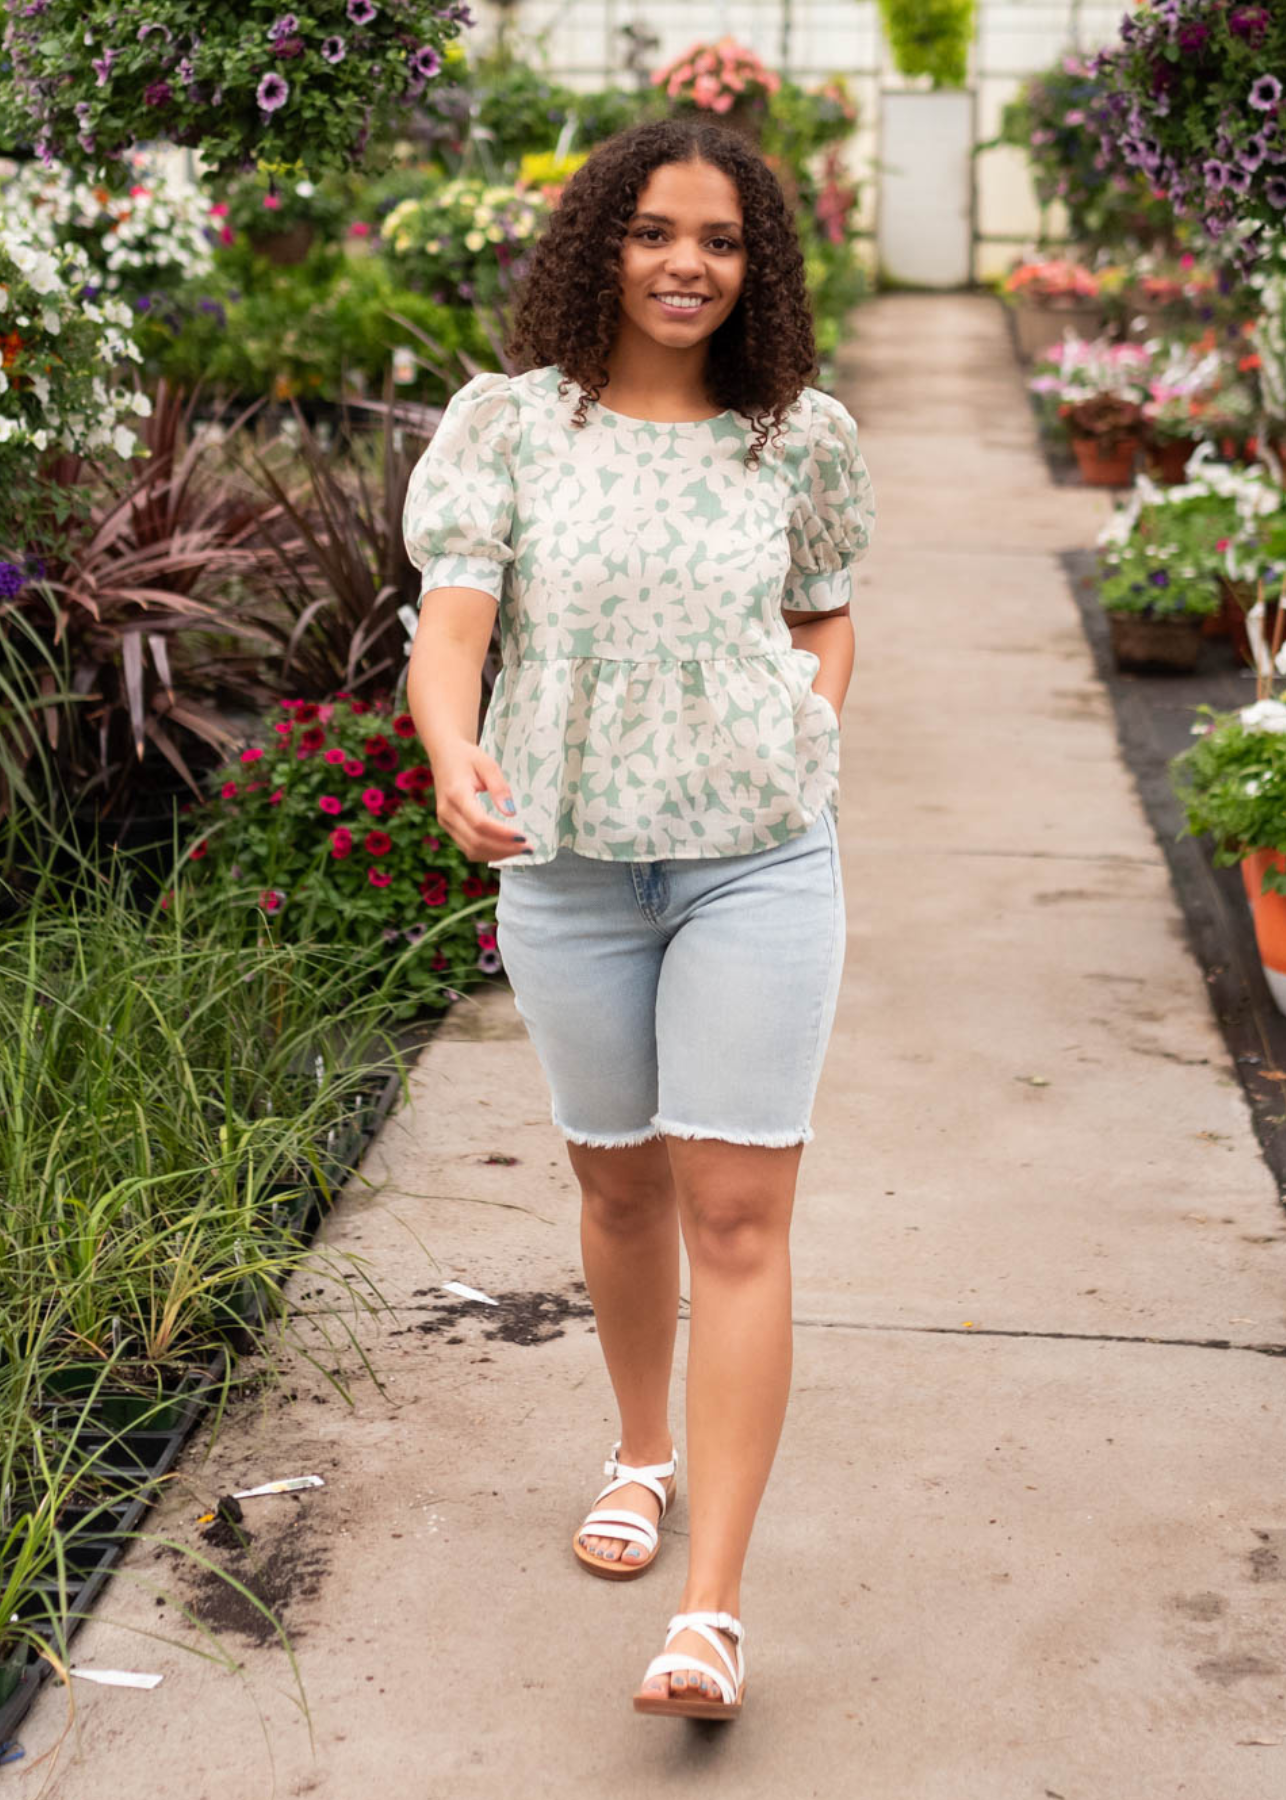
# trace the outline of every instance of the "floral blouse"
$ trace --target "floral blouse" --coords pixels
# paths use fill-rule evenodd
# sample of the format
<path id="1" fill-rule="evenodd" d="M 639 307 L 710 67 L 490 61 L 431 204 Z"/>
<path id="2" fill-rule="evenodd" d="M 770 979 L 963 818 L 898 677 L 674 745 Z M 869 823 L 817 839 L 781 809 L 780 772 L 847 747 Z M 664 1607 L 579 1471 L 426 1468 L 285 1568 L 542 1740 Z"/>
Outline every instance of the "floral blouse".
<path id="1" fill-rule="evenodd" d="M 874 520 L 873 493 L 851 414 L 833 397 L 807 386 L 753 472 L 742 462 L 754 428 L 734 411 L 696 422 L 656 423 L 589 406 L 584 428 L 570 424 L 579 389 L 558 397 L 559 369 L 551 365 L 518 375 L 480 373 L 454 394 L 410 479 L 403 521 L 408 554 L 423 574 L 422 593 L 450 585 L 479 589 L 499 604 L 501 660 L 479 743 L 506 775 L 517 809 L 511 821 L 483 791 L 482 810 L 526 833 L 532 850 L 488 864 L 509 872 L 551 861 L 563 845 L 594 859 L 642 861 L 736 855 L 771 847 L 806 830 L 838 793 L 839 723 L 829 702 L 811 687 L 820 658 L 793 645 L 781 609 L 826 612 L 850 600 L 851 566 L 867 551 Z"/>

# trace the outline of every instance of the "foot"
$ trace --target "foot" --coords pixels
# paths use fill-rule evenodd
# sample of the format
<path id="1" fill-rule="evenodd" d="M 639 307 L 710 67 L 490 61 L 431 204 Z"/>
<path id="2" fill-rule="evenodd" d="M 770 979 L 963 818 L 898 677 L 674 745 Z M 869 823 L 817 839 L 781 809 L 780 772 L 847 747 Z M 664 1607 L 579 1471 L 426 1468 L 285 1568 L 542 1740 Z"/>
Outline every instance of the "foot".
<path id="1" fill-rule="evenodd" d="M 608 1536 L 583 1533 L 577 1538 L 580 1545 L 590 1554 L 610 1563 L 636 1564 L 646 1560 L 648 1553 L 641 1545 Z M 638 1513 L 658 1525 L 662 1510 L 653 1491 L 637 1483 L 630 1483 L 614 1491 L 610 1504 L 615 1508 Z M 628 1453 L 623 1446 L 616 1456 L 620 1464 L 643 1468 L 668 1462 L 674 1455 L 673 1447 L 663 1455 L 647 1455 Z M 673 1476 L 663 1482 L 667 1495 L 667 1506 L 673 1503 L 678 1482 Z"/>
<path id="2" fill-rule="evenodd" d="M 699 1697 L 724 1704 L 720 1687 L 696 1666 L 653 1676 L 644 1681 L 639 1691 L 644 1694 Z M 720 1667 L 720 1659 L 712 1650 L 709 1642 L 698 1632 L 687 1629 L 681 1631 L 665 1646 L 668 1654 L 693 1656 L 696 1663 Z M 735 1665 L 737 1652 L 737 1643 L 730 1633 L 718 1629 L 716 1634 Z"/>

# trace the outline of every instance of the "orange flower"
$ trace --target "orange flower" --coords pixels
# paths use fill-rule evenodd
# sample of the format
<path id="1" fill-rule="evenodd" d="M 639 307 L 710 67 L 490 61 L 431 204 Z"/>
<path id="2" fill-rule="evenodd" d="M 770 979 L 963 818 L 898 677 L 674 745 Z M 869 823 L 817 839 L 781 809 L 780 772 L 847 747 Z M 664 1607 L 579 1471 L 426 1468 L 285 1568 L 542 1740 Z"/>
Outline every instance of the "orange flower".
<path id="1" fill-rule="evenodd" d="M 1255 353 L 1251 353 L 1240 358 L 1237 365 L 1240 372 L 1246 372 L 1261 368 L 1261 357 Z"/>
<path id="2" fill-rule="evenodd" d="M 0 366 L 8 368 L 15 362 L 24 345 L 17 331 L 12 331 L 6 337 L 0 338 Z"/>

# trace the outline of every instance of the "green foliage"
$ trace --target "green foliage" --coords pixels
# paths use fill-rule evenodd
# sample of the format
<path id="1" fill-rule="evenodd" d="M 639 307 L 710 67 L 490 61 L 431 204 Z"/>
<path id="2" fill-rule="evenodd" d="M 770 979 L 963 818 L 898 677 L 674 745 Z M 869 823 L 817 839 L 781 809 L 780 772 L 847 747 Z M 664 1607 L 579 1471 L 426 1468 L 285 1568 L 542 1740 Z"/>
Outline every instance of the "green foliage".
<path id="1" fill-rule="evenodd" d="M 432 776 L 410 715 L 341 694 L 330 705 L 288 701 L 265 723 L 264 742 L 245 751 L 215 778 L 213 798 L 196 823 L 209 833 L 192 852 L 197 873 L 220 892 L 269 913 L 276 931 L 289 941 L 320 941 L 348 953 L 353 971 L 379 986 L 393 960 L 401 958 L 399 1013 L 414 1013 L 422 996 L 440 990 L 445 981 L 499 969 L 492 919 L 471 920 L 469 902 L 484 901 L 491 912 L 500 886 L 495 871 L 470 863 L 436 821 Z"/>
<path id="2" fill-rule="evenodd" d="M 389 212 L 380 228 L 379 245 L 402 284 L 447 303 L 461 299 L 492 305 L 506 293 L 512 273 L 545 224 L 550 210 L 538 191 L 518 193 L 511 184 L 489 184 L 477 178 L 459 177 L 428 185 L 420 197 L 403 199 Z"/>
<path id="3" fill-rule="evenodd" d="M 1121 543 L 1110 545 L 1103 554 L 1100 600 L 1106 610 L 1141 614 L 1156 618 L 1183 614 L 1212 615 L 1220 609 L 1218 580 L 1225 570 L 1222 546 L 1236 528 L 1237 511 L 1234 499 L 1202 492 L 1187 499 L 1168 500 L 1139 506 L 1130 533 Z"/>
<path id="4" fill-rule="evenodd" d="M 897 69 L 905 76 L 930 76 L 934 88 L 962 88 L 967 82 L 969 48 L 973 37 L 975 10 L 974 0 L 879 0 L 880 12 Z"/>
<path id="5" fill-rule="evenodd" d="M 1233 712 L 1221 713 L 1206 704 L 1197 708 L 1196 742 L 1171 762 L 1172 779 L 1185 812 L 1185 833 L 1196 836 L 1208 834 L 1214 839 L 1214 861 L 1222 867 L 1238 862 L 1249 852 L 1263 849 L 1286 853 L 1286 705 L 1270 698 Z M 1271 891 L 1283 891 L 1282 876 L 1270 869 L 1263 884 Z"/>

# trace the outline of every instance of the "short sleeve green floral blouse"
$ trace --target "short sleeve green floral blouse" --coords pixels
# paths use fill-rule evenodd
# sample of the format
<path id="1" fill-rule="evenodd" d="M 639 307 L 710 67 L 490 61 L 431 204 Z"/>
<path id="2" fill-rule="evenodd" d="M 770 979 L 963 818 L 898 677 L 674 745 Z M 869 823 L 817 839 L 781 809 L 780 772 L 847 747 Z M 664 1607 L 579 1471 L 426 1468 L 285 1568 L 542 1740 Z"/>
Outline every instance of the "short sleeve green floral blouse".
<path id="1" fill-rule="evenodd" d="M 508 871 L 550 862 L 563 845 L 595 859 L 645 861 L 734 855 L 774 846 L 806 830 L 838 793 L 839 723 L 829 702 L 811 688 L 820 659 L 792 644 L 782 608 L 826 612 L 850 600 L 850 569 L 868 548 L 875 516 L 871 484 L 851 415 L 835 398 L 808 386 L 789 413 L 778 445 L 770 438 L 756 471 L 742 461 L 754 430 L 734 411 L 696 422 L 655 423 L 590 406 L 584 428 L 570 423 L 579 393 L 574 382 L 560 398 L 556 365 L 519 374 L 479 373 L 453 396 L 410 481 L 403 520 L 408 554 L 423 574 L 422 593 L 444 586 L 477 587 L 500 604 L 501 661 L 479 741 L 507 777 L 531 851 L 489 864 Z M 504 817 L 484 792 L 478 801 L 492 817 Z"/>

